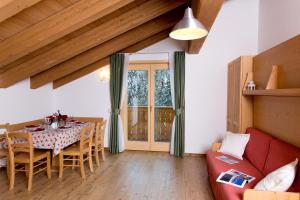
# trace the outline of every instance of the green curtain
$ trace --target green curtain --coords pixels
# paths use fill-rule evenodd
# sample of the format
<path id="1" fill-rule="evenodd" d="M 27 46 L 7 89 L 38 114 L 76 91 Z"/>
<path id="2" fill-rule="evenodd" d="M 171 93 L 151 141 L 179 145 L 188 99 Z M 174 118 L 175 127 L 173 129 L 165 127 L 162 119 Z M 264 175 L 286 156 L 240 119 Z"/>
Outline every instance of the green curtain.
<path id="1" fill-rule="evenodd" d="M 124 65 L 124 54 L 115 54 L 110 57 L 110 90 L 111 108 L 110 129 L 109 145 L 109 149 L 111 153 L 115 154 L 119 153 L 119 139 L 118 120 L 118 116 L 120 112 L 120 104 L 121 98 L 123 77 Z"/>
<path id="2" fill-rule="evenodd" d="M 175 112 L 176 116 L 175 121 L 174 145 L 174 155 L 178 157 L 182 157 L 184 156 L 185 148 L 185 52 L 175 52 L 174 57 L 174 86 L 175 108 Z"/>

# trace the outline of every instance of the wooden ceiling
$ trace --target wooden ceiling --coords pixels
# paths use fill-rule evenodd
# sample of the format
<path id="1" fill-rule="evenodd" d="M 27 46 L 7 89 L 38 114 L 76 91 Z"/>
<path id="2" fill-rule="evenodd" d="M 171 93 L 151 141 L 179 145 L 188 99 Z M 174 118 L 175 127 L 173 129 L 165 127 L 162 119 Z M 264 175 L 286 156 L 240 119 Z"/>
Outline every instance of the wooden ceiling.
<path id="1" fill-rule="evenodd" d="M 30 77 L 31 88 L 35 89 L 53 81 L 54 89 L 75 80 L 108 64 L 110 55 L 119 52 L 135 52 L 166 38 L 174 25 L 182 18 L 184 11 L 188 4 L 186 0 L 61 0 L 1 0 L 0 5 L 0 88 L 6 88 L 20 81 Z M 209 31 L 222 5 L 223 0 L 193 0 L 192 4 L 195 16 L 202 21 Z M 198 53 L 205 39 L 203 39 L 189 42 L 188 53 Z"/>

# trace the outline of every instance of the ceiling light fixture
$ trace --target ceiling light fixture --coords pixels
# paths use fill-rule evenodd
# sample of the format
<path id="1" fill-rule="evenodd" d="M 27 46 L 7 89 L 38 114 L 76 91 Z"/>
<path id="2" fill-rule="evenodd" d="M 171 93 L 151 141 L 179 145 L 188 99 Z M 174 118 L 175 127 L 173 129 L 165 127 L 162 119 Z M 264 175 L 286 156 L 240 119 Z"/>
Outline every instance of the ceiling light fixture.
<path id="1" fill-rule="evenodd" d="M 201 22 L 194 17 L 192 9 L 189 6 L 185 11 L 184 17 L 178 22 L 170 33 L 169 36 L 174 39 L 179 40 L 192 40 L 199 39 L 206 36 L 208 33 L 208 32 L 205 28 Z"/>

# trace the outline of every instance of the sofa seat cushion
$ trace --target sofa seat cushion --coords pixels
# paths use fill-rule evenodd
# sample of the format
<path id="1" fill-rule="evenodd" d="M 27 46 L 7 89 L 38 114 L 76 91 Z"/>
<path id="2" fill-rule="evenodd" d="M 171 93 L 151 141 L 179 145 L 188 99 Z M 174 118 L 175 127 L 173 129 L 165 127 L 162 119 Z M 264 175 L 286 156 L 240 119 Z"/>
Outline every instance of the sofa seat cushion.
<path id="1" fill-rule="evenodd" d="M 207 154 L 207 161 L 208 171 L 210 178 L 210 180 L 212 187 L 216 200 L 241 200 L 245 189 L 253 188 L 259 180 L 260 181 L 263 177 L 263 176 L 261 172 L 257 169 L 247 160 L 246 159 L 242 160 L 238 160 L 240 162 L 239 163 L 233 164 L 228 164 L 222 161 L 217 159 L 216 156 L 224 155 L 224 154 L 217 152 L 213 152 L 209 151 Z M 226 184 L 216 182 L 217 177 L 222 173 L 220 172 L 224 172 L 231 169 L 234 169 L 255 177 L 256 178 L 252 182 L 245 185 L 244 188 L 240 188 Z M 233 159 L 237 160 L 237 159 L 231 156 L 227 155 L 225 156 L 227 156 L 232 159 Z"/>
<path id="2" fill-rule="evenodd" d="M 247 128 L 246 133 L 250 134 L 250 139 L 246 147 L 244 157 L 253 164 L 256 168 L 262 172 L 263 172 L 266 160 L 268 155 L 269 149 L 270 144 L 273 139 L 273 137 L 257 129 L 253 128 Z"/>
<path id="3" fill-rule="evenodd" d="M 265 165 L 263 173 L 266 175 L 275 170 L 293 161 L 297 158 L 300 160 L 300 149 L 292 145 L 282 141 L 278 139 L 275 139 L 271 141 L 269 152 Z M 298 164 L 296 175 L 295 179 L 293 184 L 288 191 L 291 192 L 300 192 L 300 164 Z"/>

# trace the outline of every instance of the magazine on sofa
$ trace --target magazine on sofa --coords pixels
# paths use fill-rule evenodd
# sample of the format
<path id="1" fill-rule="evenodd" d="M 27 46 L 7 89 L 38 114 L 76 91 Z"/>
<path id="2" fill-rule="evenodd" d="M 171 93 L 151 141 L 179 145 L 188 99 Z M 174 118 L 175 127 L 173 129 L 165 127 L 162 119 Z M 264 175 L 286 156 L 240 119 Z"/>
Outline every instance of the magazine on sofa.
<path id="1" fill-rule="evenodd" d="M 238 163 L 238 161 L 231 159 L 228 157 L 224 155 L 220 155 L 222 156 L 217 156 L 216 158 L 224 162 L 229 164 L 233 164 Z"/>
<path id="2" fill-rule="evenodd" d="M 226 172 L 222 172 L 219 176 L 216 181 L 218 182 L 227 184 L 242 188 L 243 188 L 246 183 L 249 183 L 255 179 L 255 177 L 251 176 L 233 169 L 231 169 Z"/>

